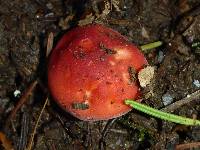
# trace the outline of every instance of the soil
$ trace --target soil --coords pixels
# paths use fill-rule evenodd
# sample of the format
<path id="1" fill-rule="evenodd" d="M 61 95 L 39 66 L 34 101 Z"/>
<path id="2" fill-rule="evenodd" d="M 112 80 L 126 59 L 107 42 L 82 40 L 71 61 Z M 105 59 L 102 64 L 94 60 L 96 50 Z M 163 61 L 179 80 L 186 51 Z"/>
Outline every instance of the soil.
<path id="1" fill-rule="evenodd" d="M 175 102 L 187 97 L 194 92 L 200 90 L 200 64 L 199 60 L 200 48 L 200 0 L 99 0 L 11 0 L 6 1 L 0 0 L 0 130 L 12 143 L 13 148 L 19 150 L 26 149 L 38 117 L 45 102 L 46 96 L 49 95 L 47 88 L 46 67 L 47 60 L 46 55 L 49 34 L 53 32 L 54 40 L 54 46 L 63 34 L 75 26 L 79 26 L 90 23 L 101 23 L 118 31 L 138 46 L 156 41 L 162 41 L 164 44 L 160 47 L 144 52 L 150 65 L 156 67 L 156 75 L 151 85 L 146 89 L 144 89 L 143 103 L 158 109 L 162 109 L 170 105 Z M 181 144 L 192 143 L 196 147 L 200 138 L 200 127 L 196 126 L 184 126 L 153 118 L 147 115 L 134 110 L 123 116 L 112 120 L 106 121 L 86 122 L 76 119 L 60 109 L 50 96 L 47 106 L 45 108 L 35 134 L 32 149 L 39 150 L 103 149 L 129 149 L 133 150 L 156 149 L 164 149 L 171 150 L 181 146 Z M 196 96 L 193 100 L 172 111 L 176 114 L 189 117 L 200 118 L 200 97 Z M 11 119 L 9 116 L 16 107 L 22 96 L 29 91 L 31 83 L 37 80 L 39 82 L 28 95 L 23 103 Z M 6 148 L 2 139 L 0 136 L 1 149 Z M 182 145 L 182 149 L 188 148 Z"/>

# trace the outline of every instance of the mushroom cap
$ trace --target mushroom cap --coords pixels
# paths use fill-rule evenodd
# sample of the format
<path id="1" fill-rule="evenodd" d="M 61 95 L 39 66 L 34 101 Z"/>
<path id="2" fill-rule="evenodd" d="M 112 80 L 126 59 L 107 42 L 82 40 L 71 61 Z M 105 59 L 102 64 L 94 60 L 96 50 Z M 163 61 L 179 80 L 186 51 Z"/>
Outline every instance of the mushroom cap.
<path id="1" fill-rule="evenodd" d="M 50 92 L 57 103 L 65 110 L 74 116 L 82 120 L 89 121 L 106 120 L 120 116 L 131 110 L 131 108 L 123 103 L 125 99 L 136 99 L 139 94 L 139 88 L 135 74 L 147 64 L 147 62 L 144 56 L 135 45 L 129 42 L 126 37 L 123 36 L 119 33 L 105 26 L 97 24 L 91 24 L 84 26 L 74 28 L 64 35 L 53 50 L 50 56 L 48 67 L 48 83 Z"/>

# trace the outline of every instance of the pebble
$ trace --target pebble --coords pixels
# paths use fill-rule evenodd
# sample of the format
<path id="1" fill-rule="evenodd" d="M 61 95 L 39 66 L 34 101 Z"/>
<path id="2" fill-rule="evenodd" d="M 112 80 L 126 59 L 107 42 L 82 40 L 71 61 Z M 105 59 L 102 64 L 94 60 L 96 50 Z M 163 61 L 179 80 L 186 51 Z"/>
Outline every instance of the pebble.
<path id="1" fill-rule="evenodd" d="M 162 101 L 165 106 L 166 106 L 172 103 L 173 102 L 173 98 L 169 93 L 165 93 L 162 97 Z"/>
<path id="2" fill-rule="evenodd" d="M 164 58 L 164 54 L 163 51 L 159 51 L 158 56 L 158 62 L 161 63 L 162 62 Z"/>
<path id="3" fill-rule="evenodd" d="M 15 90 L 13 94 L 15 98 L 16 97 L 19 97 L 21 95 L 21 91 L 17 90 Z"/>
<path id="4" fill-rule="evenodd" d="M 200 84 L 199 80 L 194 80 L 193 83 L 197 88 L 200 88 Z"/>

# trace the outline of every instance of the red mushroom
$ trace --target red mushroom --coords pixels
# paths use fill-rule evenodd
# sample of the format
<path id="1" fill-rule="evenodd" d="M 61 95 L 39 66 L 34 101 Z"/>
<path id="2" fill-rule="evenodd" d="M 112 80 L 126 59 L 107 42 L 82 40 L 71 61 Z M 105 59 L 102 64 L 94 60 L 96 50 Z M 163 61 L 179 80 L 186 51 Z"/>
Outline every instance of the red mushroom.
<path id="1" fill-rule="evenodd" d="M 139 87 L 135 78 L 135 74 L 147 64 L 146 59 L 136 46 L 129 42 L 126 37 L 115 31 L 102 25 L 94 24 L 76 28 L 66 33 L 52 52 L 48 66 L 48 82 L 50 91 L 56 102 L 65 110 L 74 116 L 82 120 L 88 121 L 101 120 L 106 120 L 120 116 L 131 110 L 131 108 L 123 103 L 125 99 L 137 99 L 139 92 Z"/>

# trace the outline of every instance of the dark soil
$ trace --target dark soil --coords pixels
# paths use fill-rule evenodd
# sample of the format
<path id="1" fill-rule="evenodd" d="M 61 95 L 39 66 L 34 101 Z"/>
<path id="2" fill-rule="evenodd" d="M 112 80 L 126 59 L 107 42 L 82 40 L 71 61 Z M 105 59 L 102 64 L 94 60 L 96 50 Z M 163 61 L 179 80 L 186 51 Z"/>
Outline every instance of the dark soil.
<path id="1" fill-rule="evenodd" d="M 54 38 L 54 46 L 63 34 L 75 26 L 91 23 L 101 23 L 118 31 L 129 38 L 129 40 L 138 45 L 141 45 L 159 40 L 165 43 L 157 49 L 153 49 L 145 53 L 150 65 L 156 66 L 156 76 L 152 85 L 145 92 L 143 102 L 150 106 L 159 109 L 165 108 L 167 106 L 186 97 L 190 94 L 200 89 L 200 43 L 200 4 L 200 0 L 100 0 L 10 0 L 6 1 L 0 0 L 0 112 L 0 131 L 6 135 L 8 139 L 12 142 L 14 149 L 22 150 L 26 148 L 37 119 L 43 105 L 48 94 L 46 72 L 46 65 L 47 59 L 45 55 L 47 44 L 48 35 L 53 32 Z M 170 150 L 185 143 L 192 143 L 200 141 L 200 127 L 192 127 L 184 126 L 159 120 L 134 110 L 124 116 L 108 121 L 86 122 L 78 120 L 67 113 L 62 111 L 54 102 L 51 97 L 50 100 L 44 111 L 40 122 L 37 128 L 32 149 L 41 150 L 102 149 L 115 149 L 119 150 L 124 149 L 138 150 L 151 149 L 166 149 Z M 200 117 L 200 98 L 196 97 L 195 99 L 176 109 L 173 113 L 192 118 L 193 116 Z M 11 120 L 8 116 L 16 106 L 21 97 L 27 90 L 31 84 L 35 79 L 39 82 L 30 95 Z M 22 93 L 15 95 L 17 89 Z M 0 146 L 3 150 L 4 146 Z"/>

